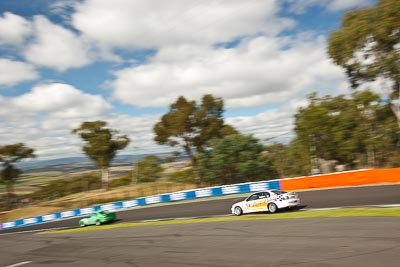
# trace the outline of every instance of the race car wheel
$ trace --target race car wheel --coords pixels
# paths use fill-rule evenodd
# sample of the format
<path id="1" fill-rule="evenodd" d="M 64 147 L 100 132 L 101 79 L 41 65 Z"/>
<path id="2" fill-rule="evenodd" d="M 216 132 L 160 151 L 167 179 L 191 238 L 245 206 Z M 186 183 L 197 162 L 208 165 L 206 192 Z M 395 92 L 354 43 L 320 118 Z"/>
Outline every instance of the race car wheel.
<path id="1" fill-rule="evenodd" d="M 276 204 L 272 203 L 271 202 L 268 206 L 268 209 L 270 213 L 275 213 L 277 210 L 278 209 Z"/>
<path id="2" fill-rule="evenodd" d="M 235 207 L 234 210 L 234 215 L 238 216 L 242 215 L 243 212 L 241 208 L 239 207 Z"/>
<path id="3" fill-rule="evenodd" d="M 81 222 L 80 221 L 79 226 L 84 227 L 86 226 L 84 222 Z"/>
<path id="4" fill-rule="evenodd" d="M 96 221 L 96 224 L 94 225 L 98 226 L 102 224 L 101 223 L 100 221 Z"/>

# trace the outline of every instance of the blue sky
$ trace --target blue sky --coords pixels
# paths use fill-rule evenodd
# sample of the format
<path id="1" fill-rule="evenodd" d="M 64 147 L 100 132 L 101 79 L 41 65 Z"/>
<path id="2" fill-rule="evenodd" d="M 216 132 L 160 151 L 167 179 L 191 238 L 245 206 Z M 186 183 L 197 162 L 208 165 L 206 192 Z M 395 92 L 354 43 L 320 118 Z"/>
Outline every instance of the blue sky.
<path id="1" fill-rule="evenodd" d="M 332 95 L 349 93 L 350 89 L 343 70 L 332 63 L 326 53 L 326 44 L 330 31 L 340 26 L 340 19 L 347 10 L 374 5 L 374 0 L 173 0 L 166 1 L 152 0 L 59 0 L 1 0 L 0 5 L 0 145 L 22 142 L 35 149 L 38 158 L 45 159 L 82 155 L 80 139 L 69 132 L 84 121 L 105 120 L 113 128 L 130 137 L 132 142 L 122 154 L 165 152 L 170 148 L 154 144 L 152 127 L 168 109 L 169 105 L 182 95 L 191 100 L 199 100 L 206 93 L 225 99 L 225 120 L 245 134 L 251 134 L 262 140 L 279 135 L 276 140 L 286 142 L 293 136 L 293 116 L 298 108 L 307 104 L 306 95 L 313 91 Z"/>

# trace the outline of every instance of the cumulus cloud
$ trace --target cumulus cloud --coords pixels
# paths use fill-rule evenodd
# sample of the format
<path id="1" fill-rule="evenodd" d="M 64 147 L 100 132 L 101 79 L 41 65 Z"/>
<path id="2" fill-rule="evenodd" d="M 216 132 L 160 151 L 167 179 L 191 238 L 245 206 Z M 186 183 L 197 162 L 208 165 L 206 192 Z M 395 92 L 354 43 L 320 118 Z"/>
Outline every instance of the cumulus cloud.
<path id="1" fill-rule="evenodd" d="M 71 130 L 80 122 L 80 118 L 69 118 L 57 119 L 51 116 L 44 115 L 39 117 L 28 113 L 22 109 L 16 112 L 11 100 L 13 99 L 8 99 L 6 106 L 11 109 L 9 113 L 2 113 L 2 106 L 0 106 L 0 134 L 2 138 L 0 140 L 0 145 L 6 145 L 21 142 L 34 149 L 36 154 L 40 160 L 50 158 L 61 158 L 71 156 L 76 156 L 82 154 L 80 147 L 82 146 L 78 138 L 71 134 Z M 0 98 L 0 105 L 2 103 Z"/>
<path id="2" fill-rule="evenodd" d="M 74 156 L 85 156 L 81 150 L 83 143 L 79 136 L 71 134 L 71 130 L 78 127 L 84 121 L 102 120 L 107 122 L 109 127 L 116 130 L 121 134 L 126 134 L 132 140 L 127 148 L 120 152 L 122 154 L 137 154 L 162 152 L 171 150 L 170 147 L 157 145 L 153 140 L 154 136 L 152 129 L 155 123 L 159 120 L 161 115 L 154 115 L 134 116 L 126 114 L 101 114 L 87 118 L 77 117 L 57 117 L 50 113 L 37 114 L 25 109 L 19 109 L 19 112 L 15 112 L 17 98 L 7 98 L 0 96 L 0 137 L 0 145 L 22 142 L 35 149 L 39 159 L 56 158 L 60 158 Z"/>
<path id="3" fill-rule="evenodd" d="M 67 84 L 63 84 L 55 83 L 56 84 L 41 85 L 34 88 L 30 92 L 20 96 L 12 100 L 17 107 L 26 111 L 34 113 L 51 113 L 51 115 L 61 118 L 95 116 L 111 108 L 111 105 L 104 100 L 101 96 L 86 94 L 72 86 Z"/>
<path id="4" fill-rule="evenodd" d="M 42 66 L 56 69 L 60 71 L 63 71 L 67 69 L 81 67 L 91 63 L 90 50 L 89 44 L 81 37 L 69 30 L 61 26 L 52 23 L 45 16 L 36 16 L 33 22 L 35 34 L 35 41 L 28 46 L 24 53 L 27 60 L 35 64 Z"/>
<path id="5" fill-rule="evenodd" d="M 9 12 L 5 12 L 0 18 L 0 44 L 20 45 L 24 42 L 25 38 L 29 36 L 32 31 L 32 27 L 29 21 L 22 17 Z"/>
<path id="6" fill-rule="evenodd" d="M 276 17 L 276 14 L 279 10 L 278 0 L 269 1 L 261 0 L 233 0 L 227 1 L 205 0 L 200 1 L 192 0 L 171 0 L 167 1 L 151 0 L 144 1 L 120 0 L 88 0 L 75 5 L 75 12 L 72 16 L 72 25 L 88 37 L 104 45 L 111 47 L 136 48 L 156 48 L 168 45 L 175 45 L 185 43 L 212 43 L 227 42 L 238 37 L 262 33 L 275 34 L 286 28 L 293 26 L 294 22 L 289 19 Z"/>
<path id="7" fill-rule="evenodd" d="M 154 134 L 153 129 L 154 125 L 158 122 L 162 115 L 151 115 L 135 116 L 124 114 L 116 114 L 114 115 L 107 116 L 107 121 L 110 127 L 117 130 L 122 134 L 128 135 L 131 141 L 127 148 L 120 153 L 127 154 L 136 154 L 153 153 L 162 152 L 166 150 L 170 151 L 172 149 L 168 146 L 161 146 L 156 144 L 154 140 Z"/>
<path id="8" fill-rule="evenodd" d="M 28 81 L 37 79 L 40 75 L 38 73 L 32 65 L 24 62 L 16 61 L 4 58 L 0 58 L 0 85 L 12 86 L 20 82 Z"/>
<path id="9" fill-rule="evenodd" d="M 357 8 L 363 8 L 371 5 L 376 1 L 374 0 L 334 0 L 336 1 L 331 1 L 328 6 L 329 9 L 333 11 L 337 11 L 350 9 Z"/>
<path id="10" fill-rule="evenodd" d="M 293 114 L 295 114 L 299 108 L 307 105 L 307 101 L 294 99 L 287 102 L 286 104 L 274 109 L 269 109 L 252 116 L 243 116 L 227 117 L 226 122 L 239 130 L 242 134 L 250 134 L 259 139 L 263 143 L 268 144 L 274 142 L 289 143 L 294 137 L 293 127 L 294 119 Z"/>
<path id="11" fill-rule="evenodd" d="M 162 48 L 148 64 L 123 69 L 115 73 L 116 79 L 110 84 L 114 89 L 114 97 L 123 103 L 141 107 L 164 107 L 175 101 L 178 96 L 183 95 L 191 99 L 199 99 L 203 95 L 209 93 L 225 99 L 228 108 L 264 106 L 283 102 L 307 90 L 317 90 L 321 87 L 327 87 L 338 81 L 345 80 L 345 76 L 343 70 L 332 63 L 328 58 L 325 51 L 326 44 L 324 38 L 311 38 L 303 36 L 296 38 L 267 37 L 263 36 L 245 40 L 236 47 L 232 48 L 216 48 L 192 46 L 185 46 L 168 48 Z"/>
<path id="12" fill-rule="evenodd" d="M 312 6 L 319 6 L 325 8 L 329 11 L 339 11 L 358 8 L 362 8 L 370 6 L 377 1 L 373 0 L 304 0 L 300 1 L 296 0 L 286 0 L 290 6 L 289 11 L 299 14 L 305 13 L 307 9 Z"/>
<path id="13" fill-rule="evenodd" d="M 60 0 L 51 5 L 51 10 L 64 20 L 62 24 L 56 24 L 43 16 L 36 16 L 30 21 L 10 13 L 4 13 L 0 20 L 0 44 L 10 44 L 26 50 L 22 53 L 31 64 L 0 58 L 0 85 L 11 85 L 39 77 L 32 64 L 62 71 L 85 66 L 99 59 L 119 61 L 122 55 L 134 56 L 138 49 L 151 49 L 155 54 L 144 61 L 136 61 L 135 65 L 114 71 L 114 80 L 109 82 L 113 90 L 113 98 L 121 102 L 139 107 L 167 107 L 181 95 L 198 100 L 207 93 L 224 98 L 226 109 L 264 107 L 265 111 L 245 113 L 250 116 L 229 116 L 225 120 L 245 134 L 252 134 L 259 139 L 286 142 L 293 136 L 293 117 L 298 107 L 306 104 L 305 95 L 312 91 L 331 93 L 336 88 L 340 93 L 349 89 L 343 70 L 333 64 L 326 54 L 326 42 L 324 38 L 308 35 L 288 36 L 282 32 L 295 26 L 293 19 L 280 17 L 279 13 L 284 5 L 278 0 L 226 0 L 171 0 L 167 1 L 149 0 L 86 0 L 82 1 Z M 134 116 L 126 114 L 105 113 L 113 107 L 101 96 L 88 94 L 68 84 L 52 83 L 37 86 L 22 95 L 9 98 L 0 95 L 0 144 L 22 142 L 35 149 L 40 159 L 82 155 L 81 149 L 82 141 L 76 136 L 71 134 L 71 130 L 87 120 L 103 120 L 108 122 L 110 127 L 128 135 L 132 142 L 122 153 L 151 153 L 170 150 L 168 146 L 159 146 L 154 141 L 153 125 L 160 119 L 161 115 Z M 312 6 L 324 6 L 329 11 L 342 10 L 372 3 L 372 0 L 306 0 L 300 1 L 286 0 L 293 12 L 302 13 Z"/>

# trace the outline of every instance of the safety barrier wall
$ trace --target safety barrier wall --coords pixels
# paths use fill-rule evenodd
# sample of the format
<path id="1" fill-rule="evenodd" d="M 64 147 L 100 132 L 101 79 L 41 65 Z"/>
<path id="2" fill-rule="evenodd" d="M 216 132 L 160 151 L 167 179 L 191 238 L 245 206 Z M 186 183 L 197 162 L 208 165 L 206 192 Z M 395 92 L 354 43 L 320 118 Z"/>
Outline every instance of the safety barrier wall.
<path id="1" fill-rule="evenodd" d="M 290 179 L 283 179 L 280 181 L 281 185 L 281 189 L 286 191 L 307 189 L 352 186 L 371 184 L 396 183 L 400 183 L 400 168 L 394 168 L 392 169 L 381 169 L 352 171 L 323 175 L 309 176 Z"/>
<path id="2" fill-rule="evenodd" d="M 110 203 L 60 212 L 27 218 L 6 222 L 0 223 L 0 230 L 5 230 L 19 227 L 30 226 L 38 224 L 51 222 L 59 220 L 68 219 L 84 216 L 99 210 L 116 211 L 135 208 L 138 207 L 163 203 L 211 197 L 223 196 L 227 195 L 248 193 L 270 189 L 280 189 L 280 180 L 274 180 L 272 181 L 266 181 L 246 183 L 215 187 L 201 188 L 194 190 L 189 190 L 157 195 L 144 197 L 135 199 Z"/>
<path id="3" fill-rule="evenodd" d="M 328 188 L 333 187 L 352 186 L 369 184 L 392 183 L 400 183 L 400 168 L 393 169 L 363 170 L 353 171 L 329 174 L 277 180 L 247 183 L 204 188 L 194 190 L 180 191 L 172 193 L 151 196 L 99 205 L 38 216 L 1 223 L 0 224 L 0 230 L 3 230 L 50 222 L 84 216 L 98 210 L 104 210 L 115 211 L 156 204 L 194 199 L 247 193 L 272 189 L 279 189 L 287 191 L 307 189 Z"/>

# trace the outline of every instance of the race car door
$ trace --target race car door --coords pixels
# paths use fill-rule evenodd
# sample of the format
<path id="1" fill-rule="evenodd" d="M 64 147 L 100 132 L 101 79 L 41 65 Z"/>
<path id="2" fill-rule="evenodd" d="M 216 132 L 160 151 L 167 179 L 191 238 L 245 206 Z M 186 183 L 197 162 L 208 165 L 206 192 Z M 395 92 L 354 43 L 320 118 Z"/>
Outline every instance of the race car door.
<path id="1" fill-rule="evenodd" d="M 249 209 L 250 213 L 251 212 L 265 211 L 268 210 L 268 203 L 269 193 L 265 192 L 259 192 L 261 193 L 256 193 L 250 196 L 247 200 L 247 205 Z"/>

